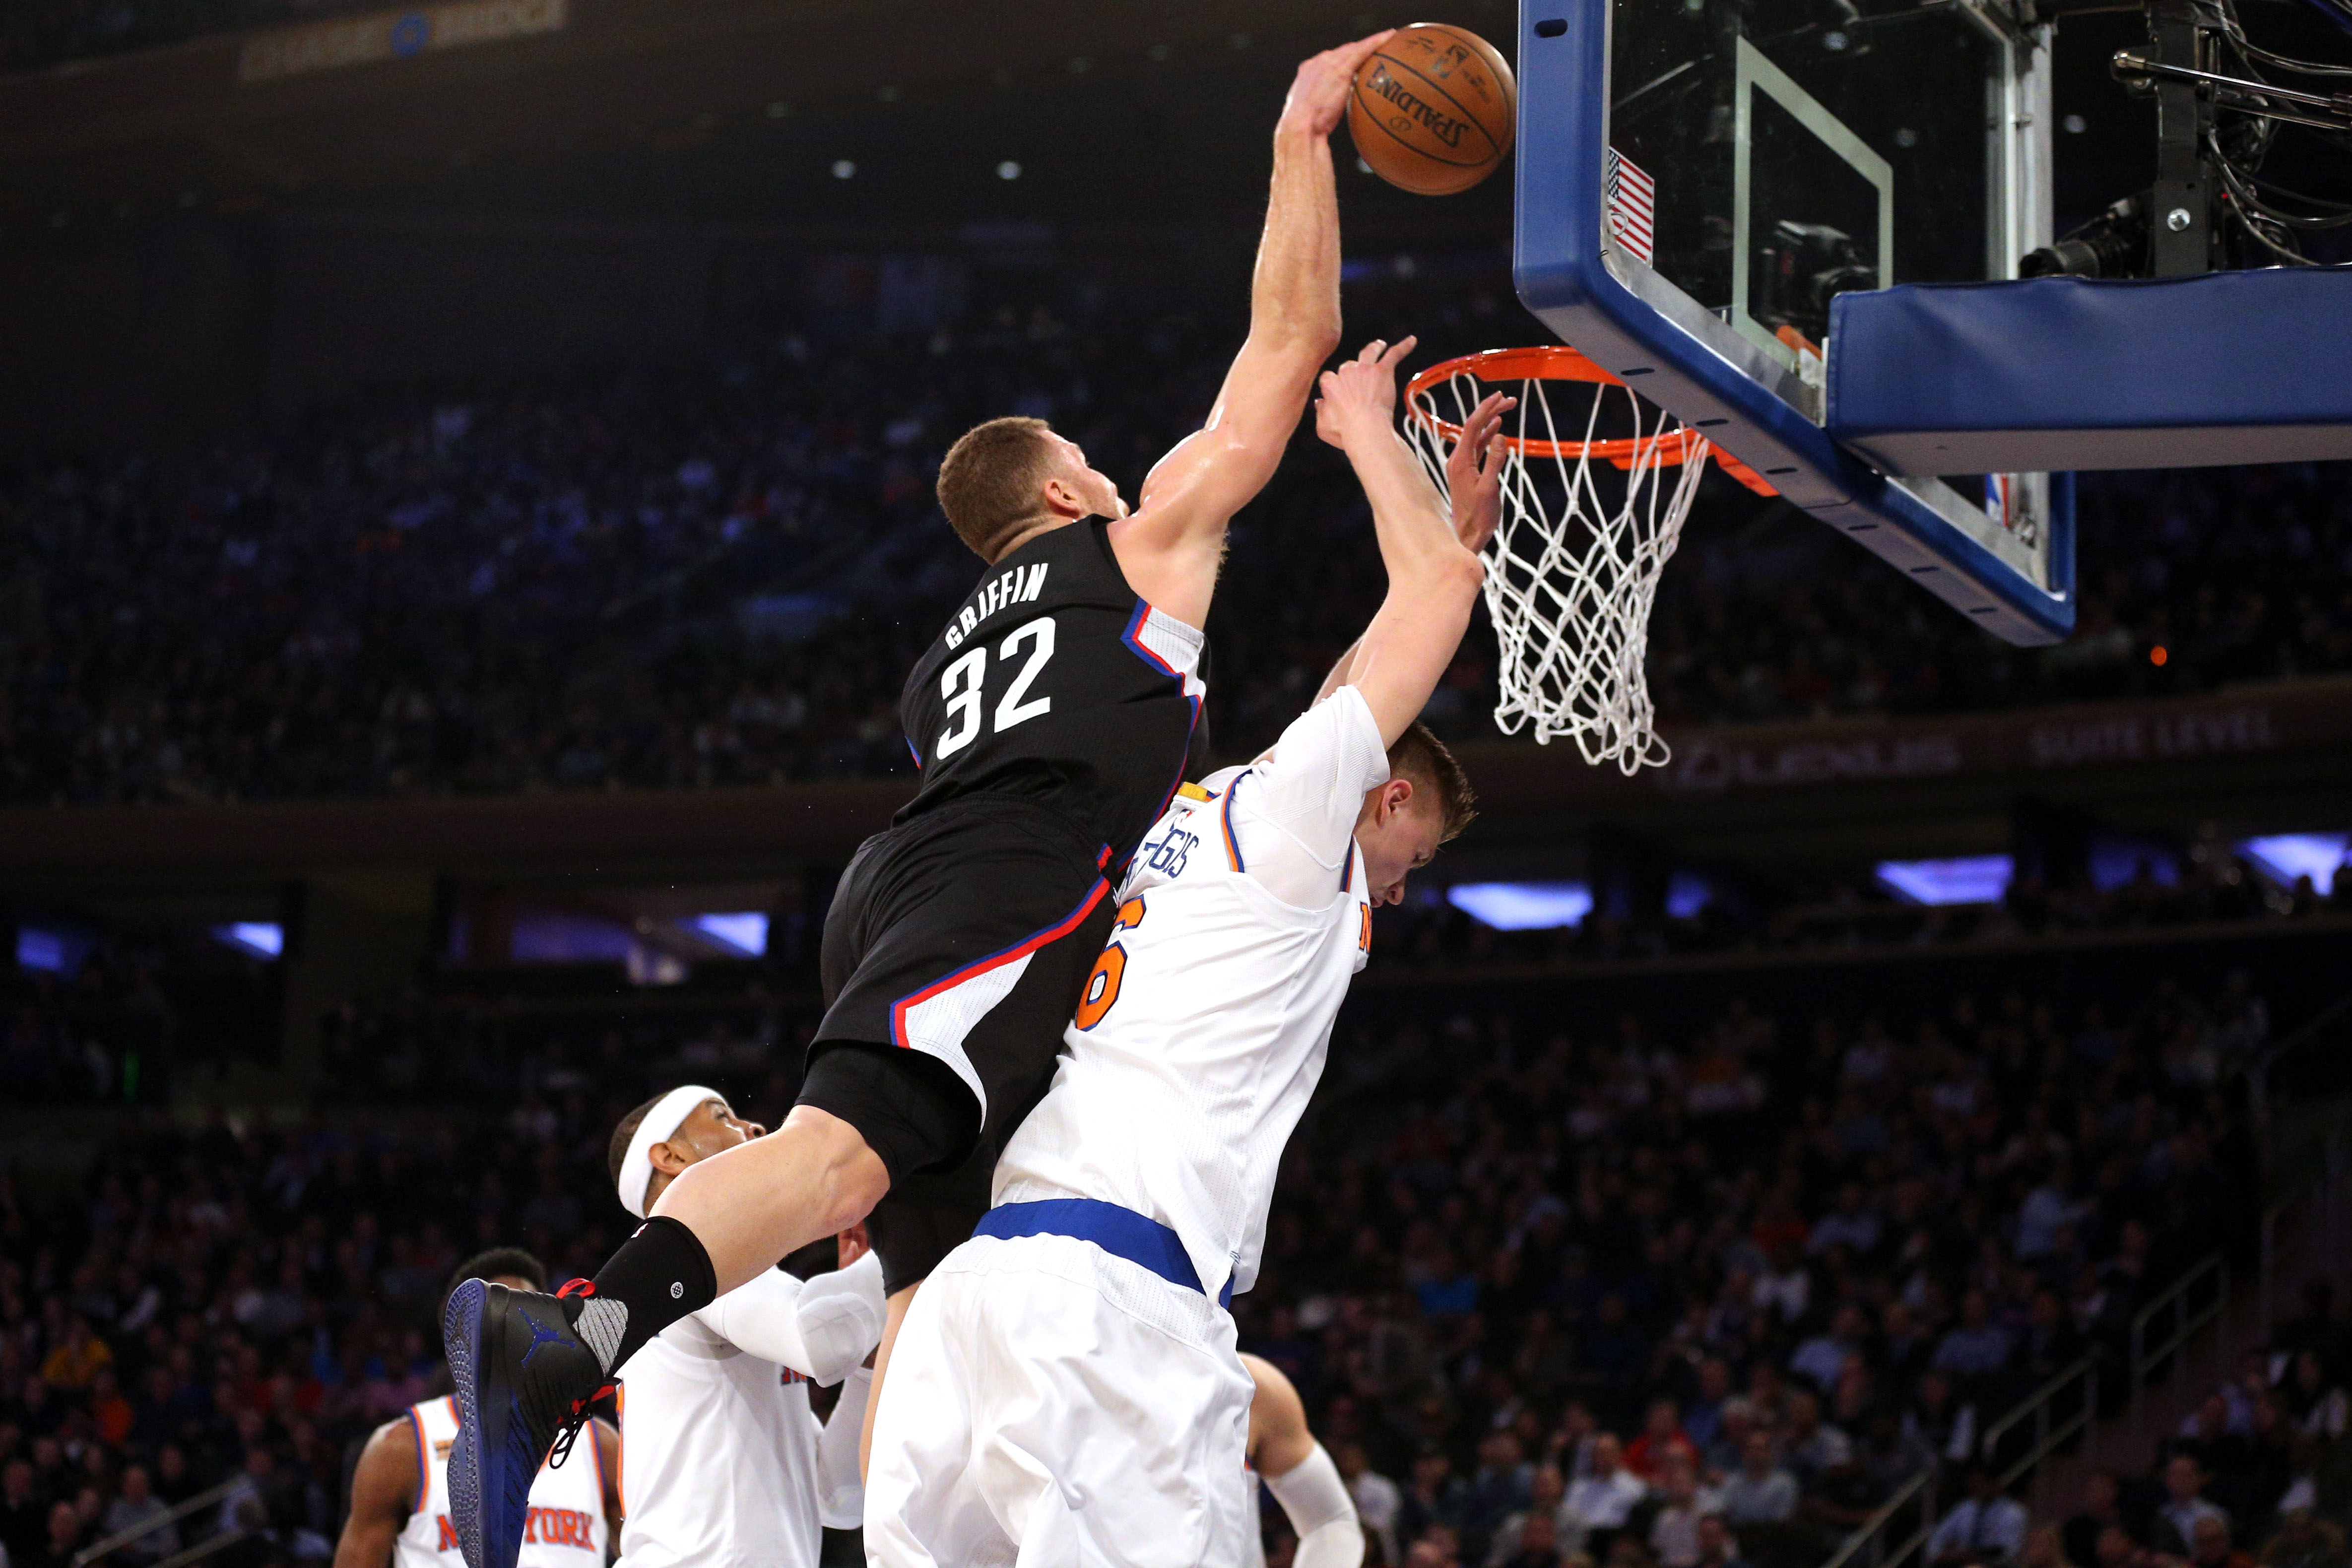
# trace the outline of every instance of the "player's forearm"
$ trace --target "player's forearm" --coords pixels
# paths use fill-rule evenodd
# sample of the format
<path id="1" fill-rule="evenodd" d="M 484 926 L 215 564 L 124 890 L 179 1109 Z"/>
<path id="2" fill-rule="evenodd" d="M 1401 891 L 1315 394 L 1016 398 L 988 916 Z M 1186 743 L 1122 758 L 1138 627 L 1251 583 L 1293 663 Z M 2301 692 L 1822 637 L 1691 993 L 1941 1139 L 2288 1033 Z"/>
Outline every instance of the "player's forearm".
<path id="1" fill-rule="evenodd" d="M 1346 450 L 1373 511 L 1376 537 L 1384 567 L 1392 585 L 1432 575 L 1452 577 L 1477 561 L 1455 535 L 1444 500 L 1393 427 L 1349 435 Z"/>
<path id="2" fill-rule="evenodd" d="M 1250 337 L 1254 342 L 1296 352 L 1309 374 L 1339 345 L 1341 324 L 1339 288 L 1339 244 L 1334 166 L 1328 139 L 1285 121 L 1276 131 L 1268 209 L 1253 279 Z"/>

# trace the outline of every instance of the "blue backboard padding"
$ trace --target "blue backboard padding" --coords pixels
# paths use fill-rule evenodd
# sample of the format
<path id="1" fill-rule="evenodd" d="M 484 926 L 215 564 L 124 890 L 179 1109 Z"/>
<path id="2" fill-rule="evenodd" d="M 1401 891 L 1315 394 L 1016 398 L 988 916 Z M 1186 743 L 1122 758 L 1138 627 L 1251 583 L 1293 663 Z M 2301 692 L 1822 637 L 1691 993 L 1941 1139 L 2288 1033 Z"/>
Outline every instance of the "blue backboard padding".
<path id="1" fill-rule="evenodd" d="M 2050 577 L 2047 587 L 2027 579 L 1960 529 L 1832 440 L 1824 431 L 1623 286 L 1601 258 L 1609 0 L 1520 0 L 1514 283 L 1522 302 L 1558 336 L 1765 475 L 1786 498 L 1884 559 L 1988 630 L 2016 645 L 2063 641 L 2075 618 L 2072 482 L 2052 474 Z"/>
<path id="2" fill-rule="evenodd" d="M 2052 278 L 1993 283 L 1903 286 L 1841 296 L 1832 303 L 1826 431 L 1885 472 L 1913 474 L 2228 464 L 2352 458 L 2352 267 L 2269 268 L 2144 281 Z"/>

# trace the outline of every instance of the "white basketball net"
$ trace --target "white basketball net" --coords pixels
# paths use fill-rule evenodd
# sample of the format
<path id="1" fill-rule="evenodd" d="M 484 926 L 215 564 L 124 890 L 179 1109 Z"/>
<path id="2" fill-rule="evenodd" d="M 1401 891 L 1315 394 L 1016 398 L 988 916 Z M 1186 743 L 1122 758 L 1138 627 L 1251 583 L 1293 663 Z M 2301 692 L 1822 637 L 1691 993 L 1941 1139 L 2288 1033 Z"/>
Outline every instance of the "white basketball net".
<path id="1" fill-rule="evenodd" d="M 1645 675 L 1646 635 L 1659 575 L 1675 551 L 1706 465 L 1707 443 L 1621 384 L 1597 384 L 1580 430 L 1558 428 L 1542 379 L 1523 379 L 1504 430 L 1513 439 L 1502 479 L 1502 518 L 1487 550 L 1485 596 L 1499 645 L 1497 726 L 1507 734 L 1529 725 L 1538 743 L 1570 735 L 1588 763 L 1614 762 L 1625 775 L 1670 761 L 1670 748 L 1656 733 Z M 1507 381 L 1490 384 L 1464 371 L 1413 393 L 1406 424 L 1417 453 L 1443 491 L 1445 459 L 1468 413 L 1488 392 L 1514 390 Z"/>

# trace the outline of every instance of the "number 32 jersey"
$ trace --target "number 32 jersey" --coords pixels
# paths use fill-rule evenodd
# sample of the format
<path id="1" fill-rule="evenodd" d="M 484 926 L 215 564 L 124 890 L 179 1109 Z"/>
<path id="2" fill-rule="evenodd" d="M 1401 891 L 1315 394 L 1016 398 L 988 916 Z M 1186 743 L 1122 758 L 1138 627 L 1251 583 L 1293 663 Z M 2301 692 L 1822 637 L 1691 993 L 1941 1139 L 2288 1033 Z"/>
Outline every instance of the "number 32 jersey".
<path id="1" fill-rule="evenodd" d="M 995 563 L 916 666 L 900 698 L 899 715 L 923 780 L 918 794 L 894 819 L 902 824 L 951 800 L 982 794 L 1012 795 L 1053 810 L 1122 863 L 1164 808 L 1198 752 L 1204 752 L 1205 642 L 1203 633 L 1145 604 L 1130 587 L 1111 549 L 1105 519 L 1088 518 L 1037 536 Z"/>

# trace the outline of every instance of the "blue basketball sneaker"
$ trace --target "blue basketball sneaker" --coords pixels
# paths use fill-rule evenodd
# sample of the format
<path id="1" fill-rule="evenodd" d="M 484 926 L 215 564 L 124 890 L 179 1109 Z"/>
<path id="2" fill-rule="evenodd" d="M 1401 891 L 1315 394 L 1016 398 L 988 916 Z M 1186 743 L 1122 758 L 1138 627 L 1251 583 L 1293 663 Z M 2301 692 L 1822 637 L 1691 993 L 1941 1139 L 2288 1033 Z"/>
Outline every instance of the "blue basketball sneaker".
<path id="1" fill-rule="evenodd" d="M 547 1296 L 468 1279 L 453 1289 L 444 1312 L 445 1341 L 460 1423 L 446 1465 L 450 1519 L 467 1568 L 514 1568 L 526 1526 L 529 1491 L 544 1460 L 561 1465 L 589 1415 L 589 1406 L 608 1387 L 597 1345 L 616 1349 L 626 1310 L 620 1304 L 579 1295 Z"/>

